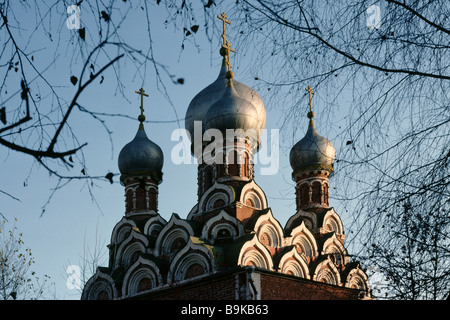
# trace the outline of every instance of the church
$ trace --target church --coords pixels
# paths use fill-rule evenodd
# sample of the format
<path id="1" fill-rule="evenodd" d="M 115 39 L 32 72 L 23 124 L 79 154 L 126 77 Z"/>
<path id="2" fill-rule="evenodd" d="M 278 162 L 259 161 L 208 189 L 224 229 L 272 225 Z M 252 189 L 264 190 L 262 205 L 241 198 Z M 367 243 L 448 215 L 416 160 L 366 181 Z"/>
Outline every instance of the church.
<path id="1" fill-rule="evenodd" d="M 219 18 L 223 23 L 223 42 L 220 52 L 222 63 L 217 79 L 197 94 L 190 103 L 186 112 L 185 127 L 191 138 L 191 152 L 198 162 L 197 201 L 184 218 L 174 213 L 167 222 L 158 212 L 158 185 L 162 183 L 164 156 L 158 144 L 147 137 L 144 126 L 143 101 L 145 90 L 136 91 L 141 97 L 141 113 L 138 119 L 140 123 L 135 138 L 123 147 L 118 158 L 121 184 L 124 188 L 125 214 L 112 231 L 109 246 L 109 265 L 98 268 L 83 289 L 81 299 L 86 300 L 347 300 L 371 299 L 367 276 L 358 261 L 351 261 L 344 245 L 346 237 L 341 219 L 329 202 L 329 180 L 334 170 L 335 150 L 333 143 L 318 133 L 313 120 L 312 89 L 308 87 L 310 109 L 305 120 L 306 135 L 291 148 L 289 157 L 295 187 L 296 211 L 283 227 L 276 218 L 276 213 L 271 210 L 264 192 L 254 179 L 254 158 L 260 147 L 260 134 L 265 127 L 266 113 L 264 103 L 256 91 L 235 79 L 230 62 L 230 52 L 234 51 L 226 38 L 225 27 L 229 22 L 223 13 Z M 208 134 L 213 135 L 214 146 L 197 138 Z"/>

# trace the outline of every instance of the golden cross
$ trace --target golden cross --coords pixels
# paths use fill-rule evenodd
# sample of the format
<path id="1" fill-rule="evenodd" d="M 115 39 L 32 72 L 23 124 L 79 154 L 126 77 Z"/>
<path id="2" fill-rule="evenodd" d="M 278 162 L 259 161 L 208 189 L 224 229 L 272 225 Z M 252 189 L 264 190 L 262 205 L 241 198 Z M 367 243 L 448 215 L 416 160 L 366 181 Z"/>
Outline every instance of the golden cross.
<path id="1" fill-rule="evenodd" d="M 226 20 L 227 16 L 224 11 L 220 16 L 217 16 L 219 19 L 223 21 L 223 31 L 222 35 L 223 41 L 223 45 L 225 45 L 227 41 L 226 38 L 226 25 L 227 23 L 230 24 L 230 21 Z"/>
<path id="2" fill-rule="evenodd" d="M 231 48 L 231 47 L 228 41 L 226 41 L 224 45 L 221 46 L 227 50 L 226 53 L 227 60 L 226 62 L 228 67 L 228 71 L 232 70 L 231 69 L 230 50 L 231 52 L 235 52 L 235 50 Z"/>
<path id="3" fill-rule="evenodd" d="M 306 87 L 305 90 L 309 92 L 309 102 L 310 110 L 312 113 L 312 94 L 316 94 L 312 91 L 312 89 L 309 85 L 307 89 Z"/>
<path id="4" fill-rule="evenodd" d="M 142 88 L 138 91 L 136 91 L 134 92 L 140 95 L 141 95 L 141 107 L 140 105 L 141 112 L 141 116 L 143 116 L 144 109 L 143 106 L 143 98 L 144 96 L 148 97 L 150 95 L 143 93 L 146 91 Z"/>

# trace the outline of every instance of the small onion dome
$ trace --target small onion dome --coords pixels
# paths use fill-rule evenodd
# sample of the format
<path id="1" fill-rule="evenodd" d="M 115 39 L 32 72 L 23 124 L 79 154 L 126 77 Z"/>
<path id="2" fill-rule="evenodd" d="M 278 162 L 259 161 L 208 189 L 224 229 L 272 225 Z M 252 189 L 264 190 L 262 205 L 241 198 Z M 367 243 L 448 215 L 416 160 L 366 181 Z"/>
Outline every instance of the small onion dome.
<path id="1" fill-rule="evenodd" d="M 226 78 L 227 66 L 223 63 L 219 75 L 216 80 L 197 94 L 190 103 L 185 116 L 185 128 L 190 134 L 191 141 L 193 141 L 194 129 L 194 121 L 203 121 L 208 111 L 212 105 L 222 98 L 227 88 L 228 79 Z M 266 112 L 264 104 L 257 92 L 250 87 L 240 82 L 233 80 L 234 89 L 240 97 L 250 102 L 256 110 L 257 120 L 257 127 L 264 128 L 266 120 Z"/>
<path id="2" fill-rule="evenodd" d="M 164 159 L 163 153 L 160 147 L 149 139 L 146 134 L 143 126 L 140 126 L 134 139 L 123 147 L 119 154 L 118 163 L 119 169 L 122 175 L 142 175 L 140 174 L 150 175 L 159 183 L 162 179 L 162 170 Z"/>
<path id="3" fill-rule="evenodd" d="M 254 105 L 249 101 L 240 96 L 235 89 L 230 78 L 230 85 L 227 86 L 224 93 L 221 98 L 210 107 L 205 116 L 203 122 L 203 127 L 205 131 L 209 129 L 217 129 L 221 131 L 225 134 L 227 129 L 232 129 L 234 130 L 241 129 L 245 131 L 252 129 L 257 136 L 262 128 L 258 112 Z"/>
<path id="4" fill-rule="evenodd" d="M 326 138 L 319 135 L 312 121 L 312 116 L 309 115 L 310 121 L 308 129 L 305 137 L 296 143 L 290 151 L 290 164 L 294 172 L 300 170 L 315 169 L 319 168 L 324 169 L 330 172 L 333 172 L 333 167 L 335 156 L 335 149 L 332 143 Z"/>

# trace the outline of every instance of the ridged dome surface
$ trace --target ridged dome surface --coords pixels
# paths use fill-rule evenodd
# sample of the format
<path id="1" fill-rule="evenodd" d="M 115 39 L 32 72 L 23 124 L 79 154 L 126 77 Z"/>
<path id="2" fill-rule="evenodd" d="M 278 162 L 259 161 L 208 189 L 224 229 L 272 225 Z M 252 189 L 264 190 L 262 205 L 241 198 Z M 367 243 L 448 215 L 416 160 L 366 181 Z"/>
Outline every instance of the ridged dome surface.
<path id="1" fill-rule="evenodd" d="M 226 89 L 222 97 L 210 107 L 203 121 L 203 127 L 205 131 L 214 128 L 226 133 L 226 129 L 234 129 L 232 130 L 241 129 L 245 131 L 250 129 L 254 129 L 255 133 L 259 133 L 261 124 L 259 121 L 257 110 L 251 102 L 239 96 L 233 86 L 226 87 Z"/>
<path id="2" fill-rule="evenodd" d="M 319 135 L 313 124 L 310 124 L 305 137 L 296 143 L 290 151 L 290 165 L 294 171 L 300 169 L 312 166 L 318 166 L 333 167 L 335 156 L 335 149 L 332 143 L 326 138 Z"/>
<path id="3" fill-rule="evenodd" d="M 194 121 L 203 121 L 208 111 L 212 105 L 222 98 L 226 90 L 228 81 L 226 77 L 227 67 L 222 65 L 219 75 L 216 80 L 197 94 L 190 103 L 185 116 L 185 129 L 191 134 L 191 141 L 193 140 L 194 128 Z M 233 84 L 237 94 L 242 98 L 250 102 L 256 110 L 257 120 L 257 127 L 261 128 L 261 129 L 265 127 L 266 117 L 266 112 L 264 104 L 257 92 L 250 87 L 233 79 Z"/>
<path id="4" fill-rule="evenodd" d="M 163 166 L 164 158 L 163 153 L 160 147 L 149 139 L 148 138 L 143 128 L 140 128 L 133 140 L 124 146 L 119 155 L 118 162 L 119 169 L 122 174 L 130 174 L 144 172 L 161 171 Z"/>

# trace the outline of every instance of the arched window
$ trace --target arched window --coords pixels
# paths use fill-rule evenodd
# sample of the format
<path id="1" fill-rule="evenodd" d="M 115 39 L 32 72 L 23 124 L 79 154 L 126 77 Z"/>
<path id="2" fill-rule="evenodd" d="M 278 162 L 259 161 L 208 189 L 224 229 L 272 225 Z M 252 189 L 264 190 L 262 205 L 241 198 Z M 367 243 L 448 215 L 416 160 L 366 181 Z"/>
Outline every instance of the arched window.
<path id="1" fill-rule="evenodd" d="M 323 196 L 324 200 L 323 200 L 325 205 L 329 205 L 329 187 L 327 183 L 324 183 L 323 188 Z"/>
<path id="2" fill-rule="evenodd" d="M 172 242 L 170 246 L 169 252 L 172 253 L 181 249 L 186 245 L 186 240 L 183 238 L 179 237 Z"/>
<path id="3" fill-rule="evenodd" d="M 231 176 L 239 176 L 239 169 L 238 152 L 235 150 L 230 153 L 228 165 L 228 175 Z"/>
<path id="4" fill-rule="evenodd" d="M 138 187 L 136 191 L 136 208 L 138 211 L 142 211 L 147 209 L 146 206 L 146 192 L 144 188 L 140 187 Z"/>
<path id="5" fill-rule="evenodd" d="M 310 202 L 309 197 L 309 185 L 306 183 L 305 183 L 300 186 L 300 205 L 303 206 L 309 203 Z"/>
<path id="6" fill-rule="evenodd" d="M 149 290 L 153 287 L 151 279 L 148 278 L 144 278 L 140 280 L 138 284 L 137 292 L 141 292 L 144 291 Z"/>
<path id="7" fill-rule="evenodd" d="M 204 268 L 201 264 L 195 263 L 190 266 L 189 267 L 186 272 L 185 279 L 189 279 L 194 277 L 202 275 L 205 273 L 205 269 Z"/>
<path id="8" fill-rule="evenodd" d="M 213 175 L 212 168 L 209 166 L 205 168 L 205 191 L 213 185 Z"/>
<path id="9" fill-rule="evenodd" d="M 244 152 L 244 159 L 243 172 L 243 176 L 245 177 L 249 177 L 249 167 L 250 163 L 249 162 L 249 156 L 247 152 Z"/>
<path id="10" fill-rule="evenodd" d="M 149 198 L 149 210 L 152 210 L 157 211 L 157 193 L 155 189 L 151 188 L 150 188 L 148 192 Z"/>
<path id="11" fill-rule="evenodd" d="M 126 211 L 127 213 L 132 211 L 133 209 L 133 191 L 129 189 L 126 194 Z"/>
<path id="12" fill-rule="evenodd" d="M 219 199 L 215 201 L 213 207 L 214 208 L 216 208 L 221 207 L 225 205 L 225 201 L 223 199 Z"/>
<path id="13" fill-rule="evenodd" d="M 100 291 L 97 295 L 97 300 L 109 300 L 109 295 L 107 291 L 105 290 Z"/>
<path id="14" fill-rule="evenodd" d="M 316 181 L 317 182 L 313 182 L 312 187 L 312 197 L 311 201 L 314 203 L 322 203 L 322 188 L 321 183 Z"/>

